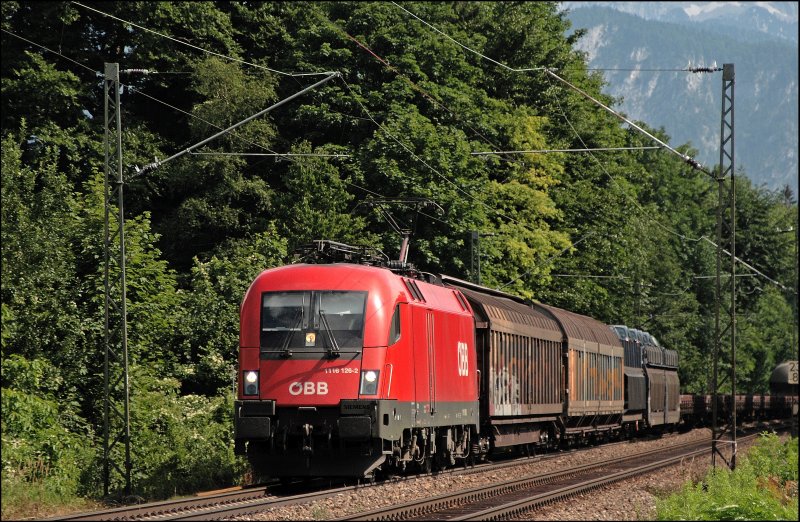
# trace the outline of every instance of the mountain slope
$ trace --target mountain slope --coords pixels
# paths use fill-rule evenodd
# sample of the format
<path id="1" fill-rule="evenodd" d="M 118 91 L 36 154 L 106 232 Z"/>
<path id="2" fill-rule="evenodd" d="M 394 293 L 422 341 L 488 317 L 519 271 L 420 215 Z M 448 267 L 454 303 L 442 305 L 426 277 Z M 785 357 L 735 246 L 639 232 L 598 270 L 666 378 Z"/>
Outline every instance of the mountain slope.
<path id="1" fill-rule="evenodd" d="M 797 44 L 776 38 L 746 38 L 734 30 L 726 35 L 703 30 L 702 26 L 654 21 L 602 7 L 579 7 L 567 12 L 574 30 L 584 27 L 587 31 L 577 44 L 578 49 L 586 52 L 591 68 L 611 69 L 603 72 L 609 84 L 606 91 L 623 99 L 620 109 L 633 119 L 640 120 L 656 128 L 663 127 L 672 138 L 673 146 L 689 142 L 699 151 L 697 159 L 709 166 L 719 162 L 719 136 L 721 113 L 721 73 L 691 73 L 680 70 L 688 67 L 734 64 L 736 76 L 734 91 L 735 163 L 754 183 L 777 189 L 789 184 L 797 194 L 798 164 L 798 127 Z"/>
<path id="2" fill-rule="evenodd" d="M 667 2 L 604 2 L 561 2 L 562 8 L 573 9 L 592 7 L 606 7 L 621 12 L 634 15 L 647 20 L 688 24 L 693 24 L 705 31 L 729 34 L 733 31 L 737 31 L 737 38 L 752 41 L 759 41 L 767 39 L 780 39 L 797 42 L 798 36 L 798 4 L 794 2 L 726 2 L 722 1 L 704 2 L 691 1 Z"/>

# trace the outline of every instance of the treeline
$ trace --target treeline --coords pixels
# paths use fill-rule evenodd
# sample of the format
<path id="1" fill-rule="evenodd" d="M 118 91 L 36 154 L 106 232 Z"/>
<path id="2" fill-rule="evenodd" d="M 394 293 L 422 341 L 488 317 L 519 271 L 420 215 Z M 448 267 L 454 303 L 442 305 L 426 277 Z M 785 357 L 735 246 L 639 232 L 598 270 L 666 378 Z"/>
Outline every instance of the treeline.
<path id="1" fill-rule="evenodd" d="M 375 201 L 393 198 L 412 202 L 383 207 L 400 226 L 413 231 L 409 260 L 422 270 L 477 280 L 471 232 L 480 232 L 480 277 L 483 284 L 615 323 L 644 328 L 681 355 L 681 380 L 686 393 L 707 391 L 713 342 L 715 249 L 700 237 L 715 238 L 716 182 L 663 151 L 474 155 L 478 152 L 651 146 L 652 142 L 541 70 L 514 72 L 477 57 L 410 15 L 406 9 L 469 48 L 517 70 L 546 67 L 608 105 L 601 74 L 588 72 L 583 56 L 573 50 L 567 22 L 554 3 L 526 2 L 314 2 L 239 3 L 217 2 L 10 2 L 2 2 L 2 421 L 3 513 L 16 497 L 6 491 L 47 491 L 64 497 L 101 493 L 104 325 L 103 256 L 103 71 L 106 61 L 151 73 L 121 75 L 122 138 L 125 188 L 133 478 L 136 494 L 158 497 L 242 480 L 243 466 L 232 455 L 232 393 L 237 353 L 239 304 L 252 278 L 264 269 L 291 262 L 294 247 L 320 238 L 376 247 L 396 258 L 401 239 Z M 739 266 L 737 381 L 740 391 L 766 391 L 771 367 L 791 355 L 795 295 Z M 754 187 L 737 172 L 737 255 L 776 281 L 793 286 L 796 250 L 797 208 L 794 193 Z M 134 169 L 178 152 L 320 80 L 328 70 L 343 75 L 195 151 L 140 176 Z M 431 200 L 439 207 L 417 208 L 416 198 Z M 668 142 L 665 132 L 647 129 Z"/>

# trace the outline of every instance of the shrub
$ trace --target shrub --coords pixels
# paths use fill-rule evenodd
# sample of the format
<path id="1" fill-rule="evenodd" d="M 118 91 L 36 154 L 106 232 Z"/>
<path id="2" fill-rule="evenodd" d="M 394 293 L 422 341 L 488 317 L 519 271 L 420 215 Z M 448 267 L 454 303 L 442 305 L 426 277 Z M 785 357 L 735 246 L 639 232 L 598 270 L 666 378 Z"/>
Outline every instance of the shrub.
<path id="1" fill-rule="evenodd" d="M 142 367 L 133 371 L 135 383 L 131 393 L 132 471 L 132 489 L 134 493 L 149 498 L 165 498 L 175 495 L 234 483 L 242 475 L 244 463 L 233 455 L 233 399 L 229 389 L 225 395 L 210 397 L 195 395 L 179 396 L 180 381 L 172 378 L 158 378 L 146 373 Z"/>
<path id="2" fill-rule="evenodd" d="M 75 413 L 58 402 L 47 390 L 54 388 L 59 380 L 58 371 L 47 362 L 39 359 L 31 361 L 16 355 L 3 360 L 2 421 L 2 518 L 14 518 L 14 514 L 24 506 L 27 510 L 63 505 L 85 492 L 84 481 L 85 470 L 93 468 L 91 464 L 95 456 L 93 445 L 86 442 L 93 437 L 91 429 Z"/>
<path id="3" fill-rule="evenodd" d="M 764 434 L 746 457 L 742 458 L 735 471 L 724 468 L 709 471 L 704 480 L 697 484 L 686 483 L 681 491 L 657 502 L 657 520 L 798 520 L 797 477 L 797 463 L 798 443 L 796 438 L 781 444 L 776 436 Z"/>

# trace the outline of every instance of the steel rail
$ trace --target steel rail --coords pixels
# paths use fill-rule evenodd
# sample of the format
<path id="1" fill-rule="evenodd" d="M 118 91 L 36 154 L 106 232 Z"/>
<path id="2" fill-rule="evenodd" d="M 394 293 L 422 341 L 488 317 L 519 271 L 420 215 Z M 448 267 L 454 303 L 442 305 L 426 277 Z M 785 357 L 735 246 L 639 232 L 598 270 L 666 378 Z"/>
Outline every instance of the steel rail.
<path id="1" fill-rule="evenodd" d="M 448 518 L 448 520 L 466 521 L 483 520 L 505 520 L 530 511 L 540 506 L 559 501 L 615 483 L 639 476 L 677 464 L 690 457 L 701 456 L 707 453 L 707 448 L 699 448 L 699 449 L 668 457 L 596 478 L 570 485 L 548 492 L 515 500 L 482 510 L 462 515 Z M 759 436 L 759 432 L 740 437 L 739 442 L 749 441 Z M 680 446 L 669 447 L 669 451 Z"/>
<path id="2" fill-rule="evenodd" d="M 568 485 L 560 488 L 530 497 L 516 500 L 465 515 L 448 518 L 448 520 L 468 521 L 477 520 L 503 520 L 529 511 L 539 506 L 554 502 L 563 500 L 582 493 L 594 490 L 603 486 L 635 477 L 676 464 L 689 457 L 700 456 L 707 454 L 707 447 L 702 447 L 691 451 L 628 469 L 620 471 L 598 478 L 594 478 L 575 484 Z"/>
<path id="3" fill-rule="evenodd" d="M 198 509 L 222 503 L 242 502 L 265 497 L 271 495 L 267 486 L 262 486 L 208 495 L 196 496 L 115 508 L 98 511 L 54 517 L 46 520 L 87 521 L 130 520 L 168 515 L 186 510 Z"/>
<path id="4" fill-rule="evenodd" d="M 569 480 L 581 475 L 600 469 L 616 466 L 629 461 L 639 461 L 644 458 L 655 456 L 666 451 L 682 451 L 694 447 L 700 447 L 699 452 L 706 452 L 711 439 L 675 444 L 667 448 L 659 448 L 638 453 L 624 457 L 608 459 L 574 467 L 566 470 L 530 475 L 491 486 L 482 486 L 445 494 L 419 501 L 413 501 L 397 505 L 372 510 L 340 518 L 335 520 L 361 521 L 370 520 L 404 520 L 419 517 L 428 517 L 433 513 L 458 506 L 463 506 L 538 486 L 549 484 L 558 481 Z"/>

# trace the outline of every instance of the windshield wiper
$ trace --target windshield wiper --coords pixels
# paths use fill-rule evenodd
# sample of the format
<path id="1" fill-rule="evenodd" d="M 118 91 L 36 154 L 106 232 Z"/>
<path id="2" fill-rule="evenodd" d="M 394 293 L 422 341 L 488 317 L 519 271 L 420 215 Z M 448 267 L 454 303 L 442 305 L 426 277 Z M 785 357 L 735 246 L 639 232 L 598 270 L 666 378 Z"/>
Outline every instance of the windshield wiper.
<path id="1" fill-rule="evenodd" d="M 298 308 L 295 313 L 296 319 L 291 329 L 289 329 L 286 333 L 282 343 L 282 355 L 287 358 L 292 356 L 292 352 L 289 346 L 293 335 L 295 331 L 298 331 L 301 325 L 303 316 L 302 309 Z"/>
<path id="2" fill-rule="evenodd" d="M 328 355 L 332 358 L 336 358 L 340 356 L 340 350 L 337 342 L 331 330 L 325 313 L 320 309 L 319 314 L 322 324 L 328 339 Z"/>

